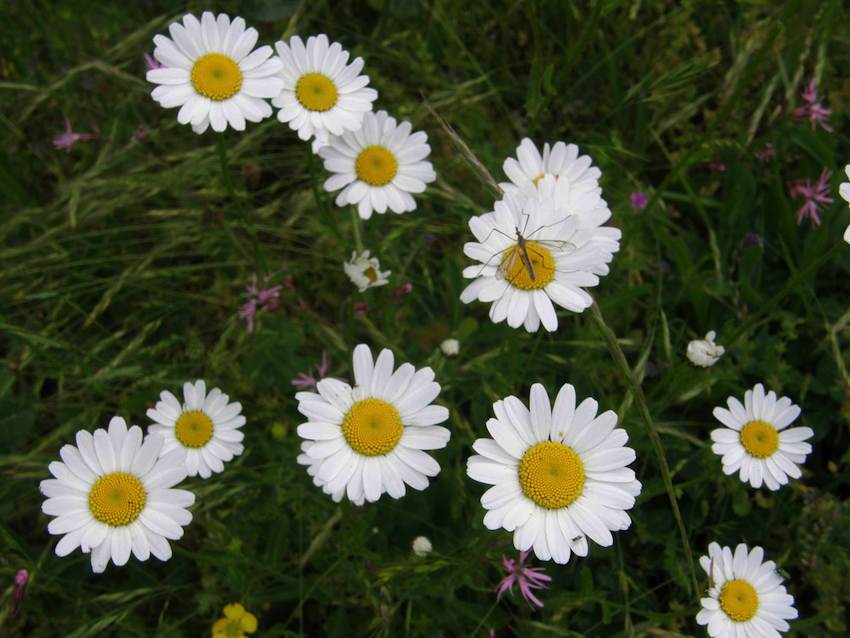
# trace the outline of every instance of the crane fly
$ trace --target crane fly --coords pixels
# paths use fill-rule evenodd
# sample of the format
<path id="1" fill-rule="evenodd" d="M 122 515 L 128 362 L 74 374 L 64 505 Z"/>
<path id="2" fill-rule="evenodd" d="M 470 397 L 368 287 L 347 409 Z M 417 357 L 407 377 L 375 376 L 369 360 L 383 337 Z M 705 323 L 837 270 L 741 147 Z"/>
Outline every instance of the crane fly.
<path id="1" fill-rule="evenodd" d="M 534 239 L 535 234 L 544 229 L 561 223 L 566 220 L 560 220 L 551 224 L 538 227 L 528 236 L 524 235 L 530 216 L 524 215 L 526 219 L 522 230 L 515 226 L 515 238 L 510 236 L 496 228 L 491 231 L 501 234 L 514 243 L 510 246 L 494 254 L 483 267 L 488 266 L 495 258 L 502 257 L 496 271 L 496 279 L 505 279 L 512 283 L 523 274 L 523 268 L 527 273 L 530 281 L 536 283 L 541 269 L 549 269 L 554 273 L 556 269 L 554 264 L 553 253 L 562 252 L 568 248 L 575 250 L 576 245 L 567 240 L 554 240 Z M 547 251 L 548 256 L 534 247 L 539 246 Z M 518 259 L 521 265 L 516 264 Z"/>
<path id="2" fill-rule="evenodd" d="M 530 258 L 528 250 L 528 240 L 522 234 L 518 227 L 515 227 L 516 237 L 516 244 L 506 250 L 511 251 L 509 255 L 504 258 L 497 269 L 497 274 L 498 278 L 503 279 L 513 271 L 516 263 L 516 259 L 519 258 L 529 274 L 531 281 L 536 281 L 536 277 L 533 260 Z"/>

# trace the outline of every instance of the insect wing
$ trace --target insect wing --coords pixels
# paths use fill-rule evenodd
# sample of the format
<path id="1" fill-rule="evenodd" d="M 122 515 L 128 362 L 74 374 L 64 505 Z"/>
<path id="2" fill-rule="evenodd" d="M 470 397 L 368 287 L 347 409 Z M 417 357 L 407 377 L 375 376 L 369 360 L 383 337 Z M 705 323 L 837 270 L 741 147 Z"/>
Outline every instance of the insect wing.
<path id="1" fill-rule="evenodd" d="M 540 240 L 533 240 L 538 244 L 546 248 L 551 252 L 568 252 L 575 251 L 577 247 L 575 244 L 567 240 L 562 240 L 542 239 Z"/>
<path id="2" fill-rule="evenodd" d="M 510 247 L 507 256 L 503 258 L 500 264 L 497 268 L 496 274 L 496 278 L 500 280 L 506 279 L 507 275 L 513 271 L 516 261 L 519 257 L 519 251 L 514 247 Z"/>

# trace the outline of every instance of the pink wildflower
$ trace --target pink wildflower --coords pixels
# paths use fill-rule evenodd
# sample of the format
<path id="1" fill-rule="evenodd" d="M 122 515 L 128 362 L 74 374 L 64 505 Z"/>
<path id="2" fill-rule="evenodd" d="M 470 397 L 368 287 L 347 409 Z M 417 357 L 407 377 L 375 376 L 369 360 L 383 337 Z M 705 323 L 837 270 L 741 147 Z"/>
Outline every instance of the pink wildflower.
<path id="1" fill-rule="evenodd" d="M 369 307 L 368 303 L 362 302 L 356 302 L 354 305 L 354 312 L 355 316 L 364 316 L 368 313 Z"/>
<path id="2" fill-rule="evenodd" d="M 67 116 L 63 116 L 65 124 L 65 130 L 57 136 L 53 138 L 53 144 L 56 149 L 65 149 L 69 154 L 75 142 L 82 141 L 88 141 L 96 139 L 96 135 L 88 133 L 79 133 L 72 130 L 70 122 Z"/>
<path id="3" fill-rule="evenodd" d="M 257 312 L 272 312 L 280 307 L 279 295 L 283 285 L 279 285 L 269 288 L 258 286 L 256 274 L 253 274 L 251 283 L 246 286 L 246 292 L 248 299 L 239 311 L 239 318 L 246 321 L 248 333 L 253 332 L 254 328 L 254 320 Z M 264 278 L 263 286 L 267 285 L 268 277 Z"/>
<path id="4" fill-rule="evenodd" d="M 413 284 L 408 282 L 399 287 L 394 290 L 394 295 L 397 299 L 405 295 L 410 294 L 413 290 Z"/>
<path id="5" fill-rule="evenodd" d="M 833 128 L 829 124 L 828 119 L 832 111 L 824 107 L 818 100 L 816 80 L 812 78 L 801 92 L 801 97 L 807 103 L 795 109 L 793 113 L 794 118 L 798 120 L 806 118 L 810 120 L 811 126 L 813 130 L 819 125 L 826 131 L 832 132 Z"/>
<path id="6" fill-rule="evenodd" d="M 771 143 L 766 143 L 760 150 L 756 151 L 755 156 L 759 161 L 764 162 L 768 161 L 774 157 L 775 153 L 775 149 Z"/>
<path id="7" fill-rule="evenodd" d="M 810 179 L 796 181 L 789 184 L 789 196 L 793 198 L 803 197 L 804 202 L 797 212 L 797 220 L 798 226 L 807 215 L 816 225 L 820 225 L 821 221 L 818 214 L 821 205 L 832 204 L 835 200 L 829 195 L 830 189 L 829 181 L 832 172 L 824 168 L 819 179 L 813 186 Z"/>
<path id="8" fill-rule="evenodd" d="M 133 134 L 133 138 L 138 142 L 145 142 L 148 138 L 150 132 L 148 128 L 144 126 L 140 126 L 136 128 Z"/>
<path id="9" fill-rule="evenodd" d="M 640 191 L 636 191 L 631 193 L 630 198 L 630 203 L 632 208 L 640 210 L 645 209 L 648 204 L 648 199 L 645 193 Z"/>
<path id="10" fill-rule="evenodd" d="M 25 569 L 20 569 L 16 574 L 14 581 L 14 589 L 12 599 L 11 617 L 15 618 L 17 614 L 24 597 L 29 578 L 29 572 Z"/>
<path id="11" fill-rule="evenodd" d="M 257 301 L 262 307 L 261 309 L 267 312 L 273 311 L 280 307 L 280 291 L 282 288 L 282 284 L 274 287 L 261 289 L 257 295 Z"/>
<path id="12" fill-rule="evenodd" d="M 257 312 L 256 301 L 255 299 L 251 299 L 244 304 L 238 313 L 239 319 L 245 320 L 247 325 L 247 329 L 250 334 L 254 329 L 254 318 Z"/>
<path id="13" fill-rule="evenodd" d="M 709 169 L 713 172 L 721 173 L 726 171 L 726 165 L 723 163 L 718 161 L 714 161 L 709 164 Z"/>
<path id="14" fill-rule="evenodd" d="M 145 52 L 143 56 L 146 71 L 149 71 L 158 69 L 163 68 L 163 65 L 151 55 Z"/>
<path id="15" fill-rule="evenodd" d="M 523 565 L 529 553 L 528 551 L 521 551 L 517 561 L 502 556 L 502 564 L 508 575 L 503 578 L 497 587 L 497 599 L 500 599 L 502 594 L 509 589 L 512 593 L 513 585 L 517 584 L 524 599 L 532 606 L 544 607 L 543 603 L 535 596 L 532 590 L 546 588 L 545 583 L 551 581 L 551 577 L 545 574 L 541 568 L 533 568 Z"/>
<path id="16" fill-rule="evenodd" d="M 318 382 L 324 378 L 328 369 L 328 361 L 326 351 L 323 351 L 321 363 L 316 367 L 318 376 L 314 377 L 312 375 L 301 372 L 298 372 L 298 378 L 291 380 L 292 385 L 300 389 L 304 389 L 316 386 Z"/>

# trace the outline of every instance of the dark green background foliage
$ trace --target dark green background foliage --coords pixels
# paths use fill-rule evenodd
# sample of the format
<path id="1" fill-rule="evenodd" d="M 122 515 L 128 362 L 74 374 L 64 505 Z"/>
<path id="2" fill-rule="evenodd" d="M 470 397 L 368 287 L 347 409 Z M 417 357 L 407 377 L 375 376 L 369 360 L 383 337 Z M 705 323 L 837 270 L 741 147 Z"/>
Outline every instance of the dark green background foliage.
<path id="1" fill-rule="evenodd" d="M 238 599 L 259 616 L 260 636 L 484 636 L 491 627 L 506 636 L 704 636 L 693 620 L 698 608 L 659 469 L 635 401 L 590 316 L 561 313 L 558 333 L 531 335 L 489 322 L 484 304 L 460 304 L 468 218 L 491 208 L 494 197 L 422 105 L 422 91 L 495 175 L 522 138 L 575 141 L 602 167 L 604 192 L 623 234 L 622 249 L 595 295 L 643 386 L 666 452 L 694 554 L 712 542 L 761 544 L 787 577 L 800 611 L 792 636 L 845 636 L 850 564 L 848 473 L 850 248 L 840 240 L 850 214 L 841 199 L 822 213 L 823 226 L 797 225 L 784 183 L 850 162 L 846 123 L 850 93 L 850 14 L 839 0 L 521 2 L 374 0 L 363 2 L 222 1 L 218 5 L 60 0 L 4 3 L 0 11 L 0 187 L 3 207 L 0 222 L 0 619 L 3 636 L 204 636 L 225 604 Z M 362 226 L 364 242 L 393 273 L 391 285 L 358 294 L 340 269 L 354 247 L 352 217 L 320 189 L 325 173 L 307 145 L 274 119 L 225 135 L 227 172 L 223 175 L 213 132 L 198 137 L 150 99 L 142 61 L 154 35 L 188 9 L 198 14 L 206 7 L 242 15 L 261 31 L 260 41 L 323 32 L 364 58 L 381 107 L 429 132 L 438 177 L 411 214 L 376 216 Z M 513 553 L 509 534 L 482 528 L 481 487 L 465 476 L 465 463 L 496 399 L 512 393 L 524 398 L 535 380 L 553 390 L 567 381 L 619 414 L 638 456 L 635 467 L 644 486 L 629 531 L 615 534 L 615 545 L 563 566 L 545 565 L 554 580 L 539 613 L 511 595 L 495 604 L 500 555 Z M 186 482 L 197 496 L 193 522 L 166 565 L 153 560 L 92 576 L 86 555 L 55 558 L 36 484 L 76 430 L 103 427 L 115 413 L 142 425 L 160 390 L 201 376 L 242 402 L 247 419 L 245 454 L 212 479 Z M 451 415 L 452 443 L 434 455 L 444 469 L 426 492 L 359 508 L 331 503 L 296 464 L 298 415 L 290 380 L 329 352 L 332 376 L 350 377 L 350 351 L 358 342 L 394 349 L 397 359 L 434 367 Z M 816 438 L 802 478 L 777 493 L 756 491 L 723 474 L 708 442 L 713 407 L 760 381 L 798 402 Z M 236 316 L 253 272 L 294 277 L 280 310 L 262 316 L 253 335 Z M 816 75 L 837 132 L 815 131 L 789 118 L 805 80 Z M 696 369 L 684 357 L 685 344 L 713 327 L 728 353 L 715 368 Z M 51 146 L 66 113 L 78 131 L 99 130 L 99 141 L 78 144 L 69 155 Z M 8 617 L 13 575 L 22 566 L 33 574 L 18 618 Z M 409 543 L 420 533 L 430 537 L 436 550 L 428 559 L 413 558 Z M 461 338 L 461 355 L 446 360 L 437 347 L 447 335 Z M 649 208 L 635 212 L 627 202 L 634 189 L 650 194 Z M 760 164 L 753 153 L 770 141 L 776 158 Z M 392 291 L 409 281 L 414 293 L 396 300 Z M 352 312 L 358 300 L 372 307 L 366 318 Z M 257 229 L 260 251 L 252 250 L 251 226 Z M 143 142 L 132 137 L 139 126 L 149 130 Z"/>

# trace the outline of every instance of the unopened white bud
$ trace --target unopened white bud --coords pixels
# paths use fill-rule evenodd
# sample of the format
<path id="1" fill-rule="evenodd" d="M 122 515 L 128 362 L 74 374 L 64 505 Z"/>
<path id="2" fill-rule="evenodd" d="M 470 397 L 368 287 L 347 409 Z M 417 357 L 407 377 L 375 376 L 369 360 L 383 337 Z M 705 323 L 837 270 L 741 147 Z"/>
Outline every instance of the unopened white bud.
<path id="1" fill-rule="evenodd" d="M 715 339 L 716 335 L 715 331 L 709 331 L 706 335 L 704 340 L 693 340 L 687 345 L 686 355 L 693 364 L 700 367 L 708 367 L 712 366 L 721 358 L 725 351 L 724 347 L 715 343 Z"/>
<path id="2" fill-rule="evenodd" d="M 446 356 L 456 356 L 459 352 L 459 340 L 452 338 L 444 340 L 440 345 L 440 348 Z"/>
<path id="3" fill-rule="evenodd" d="M 433 548 L 430 540 L 424 536 L 418 536 L 413 540 L 412 547 L 413 552 L 416 556 L 423 557 L 429 554 Z"/>

